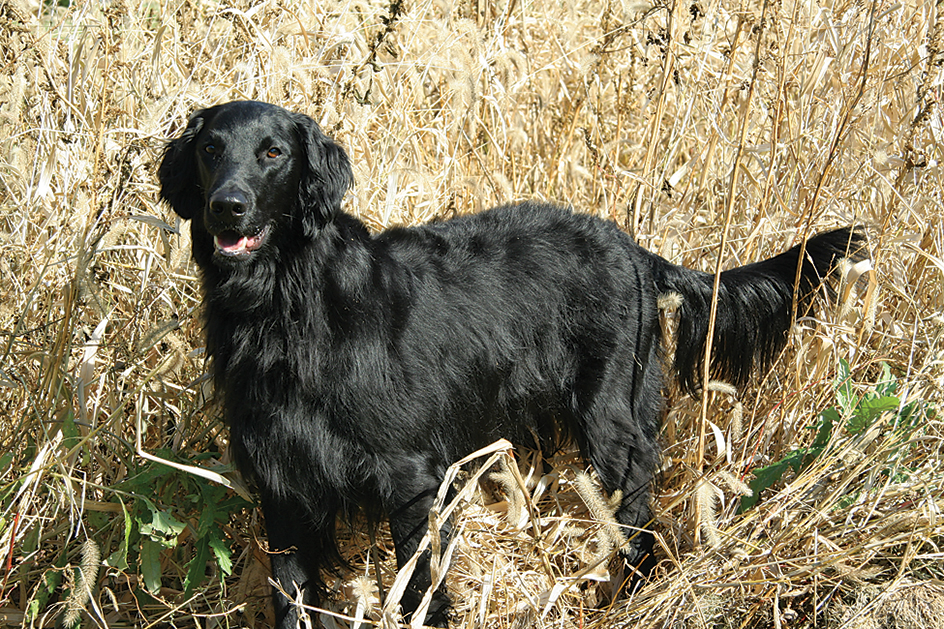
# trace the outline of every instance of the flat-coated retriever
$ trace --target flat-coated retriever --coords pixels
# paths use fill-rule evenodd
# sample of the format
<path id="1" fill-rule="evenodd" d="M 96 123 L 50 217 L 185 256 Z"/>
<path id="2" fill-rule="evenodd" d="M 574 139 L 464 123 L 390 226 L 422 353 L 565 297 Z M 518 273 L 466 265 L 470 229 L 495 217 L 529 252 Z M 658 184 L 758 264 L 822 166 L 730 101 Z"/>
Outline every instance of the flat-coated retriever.
<path id="1" fill-rule="evenodd" d="M 260 102 L 232 102 L 194 113 L 182 135 L 168 143 L 159 171 L 162 198 L 192 226 L 192 253 L 202 274 L 207 345 L 217 390 L 221 393 L 239 469 L 258 486 L 268 533 L 274 579 L 291 595 L 304 588 L 303 602 L 315 605 L 324 592 L 321 570 L 339 566 L 335 518 L 362 509 L 372 518 L 388 517 L 399 564 L 410 559 L 427 527 L 429 509 L 449 464 L 501 437 L 523 445 L 554 448 L 561 438 L 572 440 L 595 469 L 607 492 L 623 492 L 616 520 L 634 534 L 649 523 L 648 488 L 659 459 L 657 436 L 663 406 L 664 356 L 657 298 L 666 292 L 681 295 L 673 373 L 687 389 L 697 391 L 714 276 L 679 267 L 643 249 L 613 223 L 538 202 L 504 206 L 474 215 L 373 234 L 356 218 L 341 211 L 342 198 L 353 182 L 348 156 L 311 118 Z M 798 246 L 779 256 L 722 273 L 713 354 L 714 372 L 736 384 L 745 383 L 754 367 L 769 364 L 785 343 L 793 311 L 794 286 L 801 250 Z M 837 259 L 862 249 L 864 236 L 847 227 L 808 240 L 797 290 L 802 311 Z M 430 580 L 427 553 L 402 600 L 406 613 L 414 611 Z M 647 569 L 651 564 L 652 536 L 643 532 L 623 551 L 626 562 Z M 450 599 L 442 588 L 436 594 L 425 622 L 444 627 Z M 274 593 L 279 628 L 294 627 L 298 611 L 282 594 Z"/>

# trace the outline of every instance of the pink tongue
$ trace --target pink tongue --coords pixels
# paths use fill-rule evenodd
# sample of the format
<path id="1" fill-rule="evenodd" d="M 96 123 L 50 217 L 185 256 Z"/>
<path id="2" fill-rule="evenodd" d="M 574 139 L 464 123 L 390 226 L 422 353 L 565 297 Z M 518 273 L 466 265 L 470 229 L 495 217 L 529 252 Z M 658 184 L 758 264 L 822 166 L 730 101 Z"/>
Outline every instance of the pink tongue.
<path id="1" fill-rule="evenodd" d="M 217 247 L 222 250 L 227 251 L 238 251 L 242 250 L 248 246 L 248 239 L 233 232 L 225 232 L 215 237 Z"/>
<path id="2" fill-rule="evenodd" d="M 220 252 L 231 255 L 241 254 L 251 252 L 259 249 L 264 241 L 265 230 L 254 236 L 244 236 L 230 230 L 214 236 L 214 241 L 215 245 Z"/>

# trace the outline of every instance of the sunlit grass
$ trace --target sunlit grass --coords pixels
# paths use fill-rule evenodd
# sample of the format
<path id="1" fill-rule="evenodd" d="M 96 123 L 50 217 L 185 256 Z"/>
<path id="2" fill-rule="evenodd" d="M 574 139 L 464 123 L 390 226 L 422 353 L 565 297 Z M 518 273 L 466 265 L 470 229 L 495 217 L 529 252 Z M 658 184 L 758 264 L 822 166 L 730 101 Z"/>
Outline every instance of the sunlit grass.
<path id="1" fill-rule="evenodd" d="M 151 463 L 134 453 L 135 424 L 143 423 L 143 449 L 169 459 L 226 472 L 226 434 L 203 373 L 198 286 L 183 225 L 157 201 L 155 167 L 165 140 L 181 130 L 193 109 L 235 98 L 263 99 L 311 115 L 350 152 L 357 182 L 345 206 L 375 229 L 470 212 L 526 197 L 555 200 L 616 221 L 646 246 L 677 262 L 709 271 L 775 254 L 813 231 L 853 223 L 869 227 L 874 268 L 815 320 L 803 320 L 775 368 L 746 390 L 713 392 L 704 424 L 700 402 L 674 394 L 664 426 L 664 467 L 654 493 L 662 562 L 645 590 L 604 610 L 606 567 L 593 564 L 608 544 L 606 522 L 595 521 L 576 487 L 583 464 L 569 454 L 515 452 L 530 499 L 507 481 L 461 508 L 449 582 L 456 601 L 455 627 L 927 627 L 942 626 L 942 424 L 934 409 L 941 403 L 944 318 L 940 92 L 943 33 L 935 4 L 918 2 L 698 2 L 668 6 L 629 1 L 265 2 L 0 4 L 0 572 L 0 620 L 39 627 L 78 617 L 84 625 L 262 626 L 269 611 L 263 524 L 257 511 L 214 499 L 214 485 Z M 836 388 L 842 360 L 850 365 L 847 396 L 875 394 L 889 365 L 901 408 L 920 401 L 929 411 L 902 444 L 898 412 L 884 412 L 860 433 L 839 422 L 818 457 L 775 480 L 754 508 L 739 514 L 741 492 L 757 471 L 814 445 L 822 412 L 841 405 Z M 338 580 L 333 612 L 380 618 L 368 532 L 356 528 L 340 533 L 357 572 Z M 385 589 L 395 580 L 391 544 L 380 530 L 375 554 Z M 200 552 L 211 553 L 201 584 L 193 584 Z M 231 550 L 232 571 L 215 547 L 214 534 Z M 729 210 L 728 245 L 718 251 Z M 182 525 L 150 519 L 167 512 Z M 201 516 L 218 523 L 200 531 Z"/>

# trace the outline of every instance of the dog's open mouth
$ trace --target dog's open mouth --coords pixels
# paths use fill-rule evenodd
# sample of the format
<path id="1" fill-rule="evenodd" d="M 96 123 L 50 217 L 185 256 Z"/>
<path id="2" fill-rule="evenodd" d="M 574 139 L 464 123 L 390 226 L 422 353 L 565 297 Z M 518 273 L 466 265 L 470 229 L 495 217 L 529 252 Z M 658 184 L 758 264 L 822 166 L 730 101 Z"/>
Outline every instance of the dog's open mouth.
<path id="1" fill-rule="evenodd" d="M 265 226 L 260 232 L 252 236 L 243 235 L 231 230 L 224 231 L 214 236 L 214 242 L 217 252 L 226 256 L 241 256 L 248 255 L 262 247 L 269 233 L 269 227 Z"/>

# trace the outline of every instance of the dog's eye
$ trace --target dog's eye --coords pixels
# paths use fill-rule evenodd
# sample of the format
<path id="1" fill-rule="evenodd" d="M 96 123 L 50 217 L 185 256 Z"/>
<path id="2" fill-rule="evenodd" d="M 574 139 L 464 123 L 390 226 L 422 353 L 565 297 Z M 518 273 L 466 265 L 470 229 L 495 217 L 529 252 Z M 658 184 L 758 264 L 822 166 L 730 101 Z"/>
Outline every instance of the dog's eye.
<path id="1" fill-rule="evenodd" d="M 266 153 L 266 157 L 271 158 L 275 158 L 281 155 L 282 151 L 276 147 L 270 147 Z"/>
<path id="2" fill-rule="evenodd" d="M 206 144 L 208 145 L 205 145 L 203 150 L 207 153 L 213 155 L 211 154 L 215 154 L 216 150 L 216 149 L 215 145 L 211 144 Z"/>

